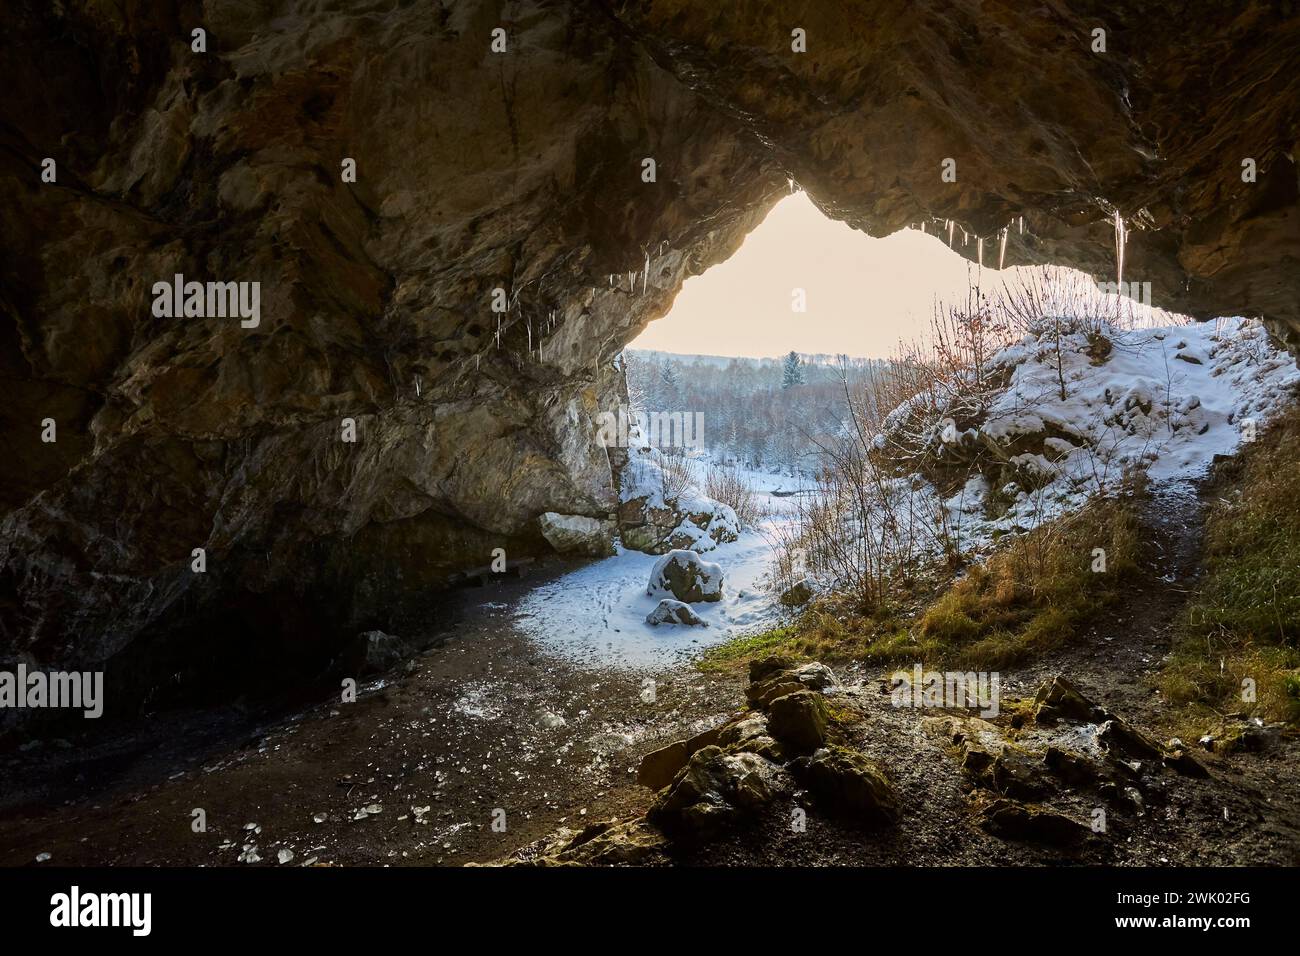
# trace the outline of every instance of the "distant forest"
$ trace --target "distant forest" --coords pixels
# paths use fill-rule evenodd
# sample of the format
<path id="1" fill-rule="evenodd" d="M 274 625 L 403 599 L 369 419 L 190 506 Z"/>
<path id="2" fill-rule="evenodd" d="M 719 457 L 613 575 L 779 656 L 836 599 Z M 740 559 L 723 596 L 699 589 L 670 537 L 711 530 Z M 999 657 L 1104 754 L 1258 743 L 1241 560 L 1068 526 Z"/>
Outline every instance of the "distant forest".
<path id="1" fill-rule="evenodd" d="M 631 349 L 624 352 L 631 409 L 643 412 L 702 412 L 704 416 L 703 443 L 713 461 L 737 464 L 747 468 L 793 475 L 811 472 L 819 444 L 842 433 L 847 423 L 845 383 L 857 394 L 870 372 L 888 369 L 890 362 L 837 356 L 788 354 L 778 360 L 684 355 Z"/>

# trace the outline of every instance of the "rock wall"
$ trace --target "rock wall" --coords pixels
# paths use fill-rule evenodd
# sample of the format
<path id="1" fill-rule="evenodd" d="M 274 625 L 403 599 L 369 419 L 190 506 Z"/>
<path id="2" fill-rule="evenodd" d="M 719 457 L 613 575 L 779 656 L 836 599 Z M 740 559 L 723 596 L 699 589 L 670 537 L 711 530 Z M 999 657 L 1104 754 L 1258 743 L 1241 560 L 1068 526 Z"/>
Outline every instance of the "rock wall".
<path id="1" fill-rule="evenodd" d="M 1291 2 L 1197 5 L 1140 2 L 1019 4 L 950 0 L 810 4 L 796 17 L 778 3 L 311 0 L 104 3 L 15 0 L 6 12 L 0 59 L 7 88 L 0 110 L 0 430 L 10 451 L 0 462 L 0 656 L 53 666 L 128 661 L 140 697 L 257 661 L 289 662 L 445 583 L 455 570 L 486 564 L 496 546 L 517 557 L 545 549 L 536 521 L 543 511 L 606 517 L 615 505 L 606 452 L 594 442 L 596 414 L 617 401 L 616 351 L 669 306 L 682 281 L 728 256 L 794 179 L 830 214 L 878 236 L 918 221 L 955 220 L 972 235 L 993 236 L 1010 222 L 1007 263 L 1054 261 L 1113 275 L 1112 210 L 1131 222 L 1127 277 L 1154 282 L 1156 304 L 1202 314 L 1261 313 L 1281 332 L 1300 330 L 1296 166 L 1300 30 Z M 202 281 L 260 281 L 260 320 L 154 316 L 152 286 L 178 273 Z M 1090 30 L 1107 29 L 1107 53 L 1092 53 Z M 1242 158 L 1256 160 L 1258 182 L 1242 183 Z M 956 158 L 957 183 L 943 182 L 939 164 Z M 192 549 L 206 549 L 207 572 L 191 571 Z M 793 29 L 806 30 L 807 53 L 791 51 Z M 57 442 L 41 441 L 46 418 L 57 424 Z M 343 419 L 354 420 L 357 441 L 342 441 Z M 492 51 L 494 29 L 503 28 L 506 52 Z M 497 288 L 509 310 L 491 310 Z"/>

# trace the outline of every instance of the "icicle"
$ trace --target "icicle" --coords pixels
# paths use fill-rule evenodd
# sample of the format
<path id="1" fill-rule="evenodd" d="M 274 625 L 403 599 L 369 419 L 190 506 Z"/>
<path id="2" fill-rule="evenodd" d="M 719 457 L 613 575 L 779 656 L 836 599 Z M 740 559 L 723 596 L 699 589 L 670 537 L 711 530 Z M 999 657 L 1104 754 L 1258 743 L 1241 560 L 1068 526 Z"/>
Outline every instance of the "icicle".
<path id="1" fill-rule="evenodd" d="M 530 317 L 527 321 L 527 328 L 528 350 L 531 355 L 532 349 L 531 320 Z"/>
<path id="2" fill-rule="evenodd" d="M 984 241 L 982 237 L 977 238 L 977 265 L 982 268 L 983 245 Z"/>
<path id="3" fill-rule="evenodd" d="M 998 269 L 1002 270 L 1004 266 L 1008 235 L 1009 231 L 1009 227 L 1003 227 L 1000 234 L 999 251 L 999 260 Z"/>
<path id="4" fill-rule="evenodd" d="M 954 233 L 954 228 L 955 224 L 953 220 L 946 220 L 948 235 L 948 243 L 951 249 L 953 245 Z"/>
<path id="5" fill-rule="evenodd" d="M 417 399 L 421 394 L 421 390 L 420 377 L 417 375 L 414 380 L 415 388 L 417 395 Z"/>
<path id="6" fill-rule="evenodd" d="M 927 234 L 926 222 L 922 221 L 920 224 L 920 230 L 923 234 Z"/>
<path id="7" fill-rule="evenodd" d="M 1019 233 L 1022 234 L 1024 233 L 1024 217 L 1023 215 L 1019 217 Z"/>
<path id="8" fill-rule="evenodd" d="M 645 257 L 645 263 L 643 275 L 643 287 L 642 294 L 644 295 L 648 288 L 648 275 L 650 267 L 650 257 L 648 252 Z"/>
<path id="9" fill-rule="evenodd" d="M 1117 269 L 1117 284 L 1122 286 L 1127 236 L 1127 229 L 1123 219 L 1117 208 L 1114 214 L 1115 244 Z"/>

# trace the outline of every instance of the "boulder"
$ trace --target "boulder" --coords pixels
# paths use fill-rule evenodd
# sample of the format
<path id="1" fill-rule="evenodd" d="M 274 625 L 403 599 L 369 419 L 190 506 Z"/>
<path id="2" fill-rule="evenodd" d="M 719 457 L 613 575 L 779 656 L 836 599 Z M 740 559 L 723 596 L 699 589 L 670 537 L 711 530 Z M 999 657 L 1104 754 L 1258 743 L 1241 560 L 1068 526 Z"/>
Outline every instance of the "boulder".
<path id="1" fill-rule="evenodd" d="M 637 782 L 653 790 L 659 790 L 668 785 L 681 770 L 693 754 L 704 747 L 718 744 L 722 732 L 727 725 L 723 727 L 710 729 L 685 740 L 681 740 L 655 750 L 643 757 L 638 769 Z"/>
<path id="2" fill-rule="evenodd" d="M 779 598 L 781 604 L 788 607 L 797 607 L 806 604 L 812 597 L 814 593 L 814 587 L 811 581 L 806 578 L 797 582 L 783 591 Z"/>
<path id="3" fill-rule="evenodd" d="M 1099 744 L 1110 755 L 1122 758 L 1126 757 L 1141 761 L 1151 761 L 1160 760 L 1163 755 L 1159 746 L 1117 717 L 1111 717 L 1096 730 L 1096 738 Z"/>
<path id="4" fill-rule="evenodd" d="M 717 746 L 707 746 L 693 754 L 685 767 L 647 813 L 648 820 L 672 836 L 680 838 L 701 838 L 713 835 L 722 827 L 744 814 L 753 812 L 770 802 L 781 787 L 778 777 L 779 768 L 764 758 L 752 753 L 727 753 Z"/>
<path id="5" fill-rule="evenodd" d="M 804 689 L 825 693 L 839 687 L 838 681 L 833 672 L 824 664 L 813 662 L 797 665 L 792 660 L 782 657 L 773 657 L 750 663 L 751 682 L 745 693 L 750 705 L 765 709 L 775 698 Z"/>
<path id="6" fill-rule="evenodd" d="M 781 655 L 770 655 L 763 658 L 751 660 L 749 666 L 749 680 L 751 684 L 762 681 L 783 670 L 792 670 L 797 666 L 797 662 L 792 658 Z"/>
<path id="7" fill-rule="evenodd" d="M 751 684 L 746 690 L 746 698 L 751 705 L 764 710 L 777 698 L 806 689 L 803 684 L 782 675 L 756 684 Z"/>
<path id="8" fill-rule="evenodd" d="M 665 598 L 661 600 L 654 610 L 646 618 L 646 623 L 651 625 L 668 624 L 673 624 L 693 626 L 708 626 L 706 622 L 687 604 L 677 600 Z"/>
<path id="9" fill-rule="evenodd" d="M 1027 806 L 1010 799 L 997 799 L 981 809 L 976 815 L 976 824 L 987 832 L 1002 839 L 1036 842 L 1059 846 L 1073 845 L 1086 838 L 1090 831 L 1088 827 L 1072 818 L 1052 810 L 1036 806 Z"/>
<path id="10" fill-rule="evenodd" d="M 840 685 L 831 668 L 819 662 L 809 662 L 795 667 L 791 672 L 791 676 L 806 688 L 824 693 L 834 690 Z"/>
<path id="11" fill-rule="evenodd" d="M 1085 722 L 1102 722 L 1108 717 L 1106 710 L 1088 699 L 1067 679 L 1058 675 L 1039 689 L 1035 697 L 1035 720 L 1040 724 L 1048 725 L 1061 718 Z"/>
<path id="12" fill-rule="evenodd" d="M 1052 789 L 1044 778 L 1042 764 L 1028 754 L 1007 745 L 994 760 L 989 770 L 989 778 L 993 788 L 999 794 L 1017 800 L 1038 800 L 1048 795 Z"/>
<path id="13" fill-rule="evenodd" d="M 1078 755 L 1049 745 L 1044 755 L 1044 763 L 1048 770 L 1068 787 L 1078 788 L 1092 786 L 1100 778 L 1100 770 L 1094 763 Z"/>
<path id="14" fill-rule="evenodd" d="M 612 555 L 616 552 L 613 543 L 616 527 L 613 521 L 598 519 L 580 515 L 567 515 L 554 512 L 545 512 L 539 518 L 541 533 L 547 542 L 559 553 L 603 557 Z"/>
<path id="15" fill-rule="evenodd" d="M 720 601 L 724 574 L 720 566 L 703 560 L 694 552 L 683 550 L 674 550 L 660 558 L 653 567 L 647 592 L 651 597 L 668 593 L 679 601 L 690 603 Z"/>
<path id="16" fill-rule="evenodd" d="M 768 718 L 768 731 L 772 737 L 791 748 L 794 753 L 812 753 L 825 744 L 829 722 L 829 712 L 824 696 L 812 691 L 800 690 L 774 699 L 769 705 Z"/>
<path id="17" fill-rule="evenodd" d="M 806 761 L 798 761 L 797 775 L 821 805 L 834 814 L 868 825 L 880 825 L 896 821 L 899 815 L 898 800 L 886 776 L 877 765 L 861 754 L 838 746 L 820 748 Z"/>
<path id="18" fill-rule="evenodd" d="M 687 549 L 699 552 L 713 550 L 719 544 L 737 540 L 739 535 L 739 522 L 733 509 L 722 503 L 705 498 L 692 503 L 696 510 L 686 512 L 682 519 L 663 541 L 664 549 Z"/>

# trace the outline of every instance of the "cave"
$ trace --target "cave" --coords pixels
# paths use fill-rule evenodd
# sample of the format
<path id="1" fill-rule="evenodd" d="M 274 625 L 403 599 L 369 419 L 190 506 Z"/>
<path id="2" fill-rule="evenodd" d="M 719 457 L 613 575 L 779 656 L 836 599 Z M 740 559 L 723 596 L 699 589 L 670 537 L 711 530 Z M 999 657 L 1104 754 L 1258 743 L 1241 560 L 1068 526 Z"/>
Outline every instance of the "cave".
<path id="1" fill-rule="evenodd" d="M 321 619 L 319 645 L 487 563 L 494 547 L 521 558 L 546 551 L 535 524 L 543 511 L 602 516 L 613 510 L 610 469 L 591 422 L 619 391 L 612 357 L 670 304 L 683 279 L 727 257 L 793 181 L 828 215 L 875 236 L 923 222 L 1005 242 L 1007 264 L 1059 262 L 1098 276 L 1113 274 L 1115 215 L 1128 224 L 1127 273 L 1152 282 L 1160 305 L 1202 317 L 1230 311 L 1261 316 L 1288 342 L 1300 331 L 1294 57 L 1300 26 L 1285 1 L 1197 12 L 1195 36 L 1149 28 L 1167 16 L 1140 2 L 1077 9 L 967 3 L 813 5 L 795 23 L 771 8 L 724 13 L 696 3 L 475 4 L 295 5 L 273 17 L 261 5 L 172 3 L 119 9 L 22 3 L 8 16 L 3 289 L 6 401 L 0 576 L 3 657 L 62 666 L 114 660 L 135 646 L 309 644 L 287 620 Z M 154 315 L 149 290 L 172 276 L 261 284 L 261 323 Z M 192 549 L 206 550 L 207 574 L 191 573 Z M 353 420 L 358 441 L 337 440 L 343 418 Z M 42 441 L 44 420 L 56 422 L 57 441 Z"/>
<path id="2" fill-rule="evenodd" d="M 16 0 L 6 14 L 0 66 L 8 87 L 0 113 L 0 435 L 0 666 L 105 671 L 111 720 L 253 696 L 292 702 L 346 671 L 358 634 L 440 619 L 481 579 L 553 557 L 542 514 L 617 520 L 619 459 L 598 439 L 603 416 L 627 401 L 620 352 L 670 307 L 685 281 L 728 259 L 781 198 L 802 190 L 824 215 L 877 238 L 908 228 L 959 237 L 951 247 L 972 263 L 1065 266 L 1097 279 L 1148 283 L 1157 307 L 1207 321 L 1226 314 L 1257 318 L 1292 352 L 1300 348 L 1300 20 L 1292 0 L 1203 5 L 1126 0 L 1029 5 L 976 0 L 721 4 L 672 0 L 505 0 L 68 3 Z"/>

